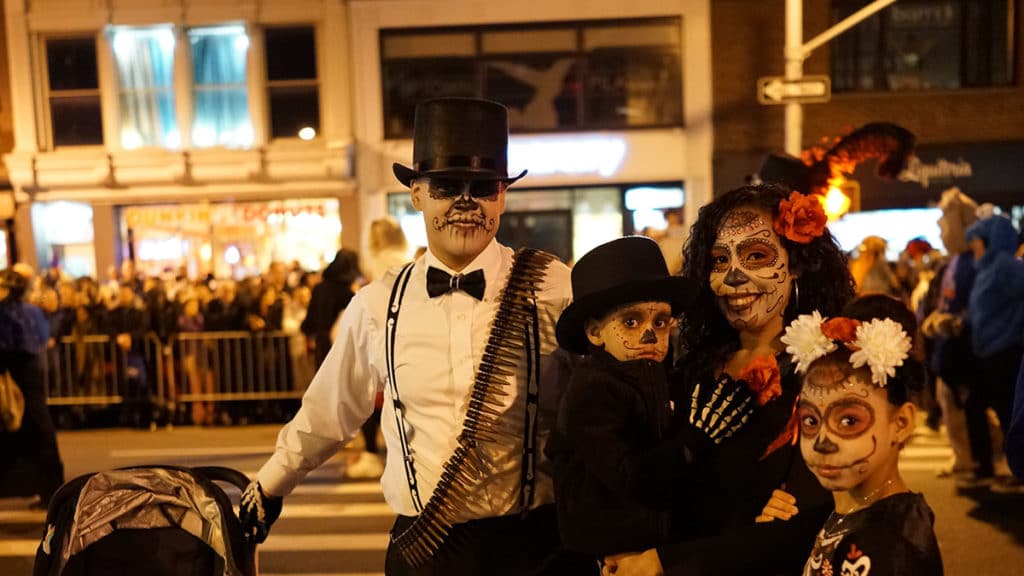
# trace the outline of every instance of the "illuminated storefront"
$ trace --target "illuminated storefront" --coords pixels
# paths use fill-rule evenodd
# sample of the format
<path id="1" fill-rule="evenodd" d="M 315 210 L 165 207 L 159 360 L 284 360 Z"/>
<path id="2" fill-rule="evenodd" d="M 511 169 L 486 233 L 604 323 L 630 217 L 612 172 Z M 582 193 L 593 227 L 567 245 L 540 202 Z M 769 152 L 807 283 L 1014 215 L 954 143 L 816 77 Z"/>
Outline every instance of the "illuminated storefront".
<path id="1" fill-rule="evenodd" d="M 298 262 L 304 269 L 319 270 L 332 260 L 340 244 L 341 224 L 338 199 L 306 199 L 257 202 L 184 204 L 122 207 L 120 221 L 122 242 L 125 251 L 134 256 L 139 270 L 153 275 L 168 269 L 177 270 L 184 266 L 189 277 L 197 277 L 212 274 L 217 277 L 239 278 L 264 272 L 271 262 Z"/>
<path id="2" fill-rule="evenodd" d="M 537 246 L 572 262 L 594 246 L 622 235 L 666 227 L 663 210 L 681 209 L 690 223 L 711 194 L 711 122 L 710 7 L 708 0 L 614 2 L 602 0 L 583 4 L 532 0 L 516 4 L 488 4 L 486 10 L 470 1 L 402 0 L 386 3 L 350 3 L 354 52 L 362 56 L 352 62 L 360 82 L 355 87 L 358 178 L 364 221 L 390 214 L 400 221 L 412 245 L 426 245 L 422 216 L 412 208 L 407 191 L 391 175 L 391 162 L 410 163 L 414 102 L 436 96 L 472 96 L 500 101 L 508 107 L 510 123 L 509 172 L 530 171 L 509 192 L 498 238 L 509 246 Z"/>
<path id="3" fill-rule="evenodd" d="M 45 266 L 58 266 L 65 272 L 73 277 L 84 276 L 97 277 L 96 255 L 94 245 L 94 236 L 93 207 L 86 203 L 58 201 L 33 204 L 31 212 L 33 228 L 35 234 L 36 258 Z"/>

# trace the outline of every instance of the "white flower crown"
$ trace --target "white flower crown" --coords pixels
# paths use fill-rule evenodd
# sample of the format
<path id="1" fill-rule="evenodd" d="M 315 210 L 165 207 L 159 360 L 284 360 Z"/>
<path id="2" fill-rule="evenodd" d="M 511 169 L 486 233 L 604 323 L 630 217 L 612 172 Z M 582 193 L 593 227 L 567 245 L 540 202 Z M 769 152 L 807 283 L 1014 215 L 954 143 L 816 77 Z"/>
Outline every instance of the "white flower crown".
<path id="1" fill-rule="evenodd" d="M 895 376 L 895 369 L 903 365 L 912 347 L 912 341 L 900 324 L 889 318 L 884 318 L 863 322 L 851 320 L 856 326 L 855 337 L 849 340 L 838 340 L 851 350 L 850 363 L 855 368 L 869 366 L 873 383 L 881 387 L 886 386 L 888 377 Z M 837 349 L 837 342 L 823 332 L 822 326 L 828 321 L 817 310 L 810 314 L 801 315 L 789 325 L 780 341 L 787 345 L 786 351 L 797 361 L 796 372 L 805 374 L 813 362 Z"/>

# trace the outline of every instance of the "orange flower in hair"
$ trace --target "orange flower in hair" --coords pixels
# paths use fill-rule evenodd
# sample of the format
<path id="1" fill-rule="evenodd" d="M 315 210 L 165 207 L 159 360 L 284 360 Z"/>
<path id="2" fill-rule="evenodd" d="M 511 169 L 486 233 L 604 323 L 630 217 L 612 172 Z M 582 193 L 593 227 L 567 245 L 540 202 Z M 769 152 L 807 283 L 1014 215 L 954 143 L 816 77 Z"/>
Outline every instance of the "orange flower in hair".
<path id="1" fill-rule="evenodd" d="M 794 242 L 805 244 L 810 243 L 813 239 L 821 236 L 824 232 L 828 219 L 821 202 L 816 195 L 806 196 L 793 190 L 788 199 L 780 201 L 778 216 L 774 219 L 774 229 L 776 233 Z"/>
<path id="2" fill-rule="evenodd" d="M 753 359 L 739 374 L 739 378 L 747 384 L 748 388 L 755 397 L 758 405 L 762 406 L 782 395 L 780 368 L 773 356 L 761 356 Z"/>
<path id="3" fill-rule="evenodd" d="M 859 320 L 841 317 L 836 317 L 823 322 L 821 326 L 821 330 L 824 335 L 831 340 L 847 343 L 852 342 L 856 337 L 857 328 L 862 324 Z"/>

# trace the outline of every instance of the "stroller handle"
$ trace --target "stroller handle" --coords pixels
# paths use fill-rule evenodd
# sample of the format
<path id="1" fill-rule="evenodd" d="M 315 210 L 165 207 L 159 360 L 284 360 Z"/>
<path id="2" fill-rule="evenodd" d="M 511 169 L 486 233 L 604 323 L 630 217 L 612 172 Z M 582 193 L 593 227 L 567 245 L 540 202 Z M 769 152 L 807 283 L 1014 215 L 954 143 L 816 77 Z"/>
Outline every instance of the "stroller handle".
<path id="1" fill-rule="evenodd" d="M 250 480 L 247 476 L 236 470 L 231 468 L 216 466 L 206 466 L 202 467 L 195 467 L 194 470 L 200 473 L 212 481 L 224 482 L 235 486 L 244 491 L 250 482 Z"/>

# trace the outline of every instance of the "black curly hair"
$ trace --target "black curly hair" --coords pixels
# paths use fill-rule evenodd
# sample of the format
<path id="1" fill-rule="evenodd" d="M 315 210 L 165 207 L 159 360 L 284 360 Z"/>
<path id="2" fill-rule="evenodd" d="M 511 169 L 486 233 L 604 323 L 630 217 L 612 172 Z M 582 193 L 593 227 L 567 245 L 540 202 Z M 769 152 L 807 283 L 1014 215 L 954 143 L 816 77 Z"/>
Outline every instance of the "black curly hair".
<path id="1" fill-rule="evenodd" d="M 687 372 L 702 381 L 721 368 L 739 347 L 738 333 L 726 320 L 719 308 L 709 280 L 712 267 L 712 249 L 723 221 L 732 211 L 742 207 L 752 208 L 770 214 L 773 221 L 778 214 L 780 202 L 789 197 L 791 190 L 776 183 L 739 187 L 728 192 L 701 208 L 684 249 L 684 264 L 682 275 L 696 281 L 699 286 L 697 298 L 680 321 L 680 358 L 685 361 Z M 823 235 L 803 244 L 779 237 L 789 256 L 791 270 L 800 277 L 794 281 L 794 288 L 799 284 L 799 298 L 792 296 L 784 315 L 784 324 L 788 324 L 799 315 L 816 310 L 827 316 L 835 316 L 856 294 L 855 284 L 847 266 L 846 257 L 827 228 Z"/>

